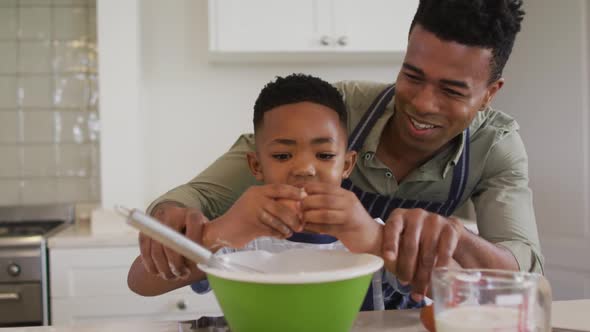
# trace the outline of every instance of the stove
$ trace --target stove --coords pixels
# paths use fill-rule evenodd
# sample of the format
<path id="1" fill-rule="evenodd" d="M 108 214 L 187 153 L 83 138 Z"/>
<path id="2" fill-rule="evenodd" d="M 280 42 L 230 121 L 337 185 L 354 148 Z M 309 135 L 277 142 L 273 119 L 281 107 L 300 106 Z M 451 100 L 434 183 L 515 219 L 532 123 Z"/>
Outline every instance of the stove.
<path id="1" fill-rule="evenodd" d="M 71 225 L 74 221 L 74 205 L 68 204 L 66 205 L 48 205 L 0 207 L 0 327 L 19 326 L 49 325 L 49 308 L 48 271 L 49 267 L 46 240 L 50 235 L 54 234 Z"/>

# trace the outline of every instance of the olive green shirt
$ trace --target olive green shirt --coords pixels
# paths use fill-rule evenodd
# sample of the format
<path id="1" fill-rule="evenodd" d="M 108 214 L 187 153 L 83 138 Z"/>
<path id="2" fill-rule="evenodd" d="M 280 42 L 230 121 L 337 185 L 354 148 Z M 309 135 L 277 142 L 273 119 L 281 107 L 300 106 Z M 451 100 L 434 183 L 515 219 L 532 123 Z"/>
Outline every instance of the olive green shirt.
<path id="1" fill-rule="evenodd" d="M 461 204 L 471 199 L 475 208 L 478 230 L 481 237 L 497 245 L 507 248 L 515 257 L 521 270 L 542 272 L 542 258 L 532 201 L 532 194 L 528 184 L 528 158 L 515 120 L 504 113 L 489 108 L 478 113 L 470 125 L 470 146 L 469 177 Z M 355 185 L 365 191 L 407 199 L 442 202 L 447 200 L 453 174 L 452 169 L 462 153 L 465 137 L 461 137 L 412 172 L 400 184 L 395 178 L 392 171 L 375 157 L 379 138 L 387 122 L 394 113 L 393 99 L 387 106 L 384 114 L 375 124 L 365 141 L 355 168 L 350 178 Z M 245 153 L 255 149 L 253 134 L 243 134 L 229 150 L 205 170 L 189 182 L 170 191 L 151 204 L 149 210 L 162 201 L 176 201 L 187 206 L 200 208 L 208 218 L 215 218 L 223 214 L 249 186 L 260 184 L 249 171 Z M 351 133 L 376 96 L 388 85 L 379 83 L 347 81 L 334 84 L 343 95 L 348 112 L 348 131 Z"/>

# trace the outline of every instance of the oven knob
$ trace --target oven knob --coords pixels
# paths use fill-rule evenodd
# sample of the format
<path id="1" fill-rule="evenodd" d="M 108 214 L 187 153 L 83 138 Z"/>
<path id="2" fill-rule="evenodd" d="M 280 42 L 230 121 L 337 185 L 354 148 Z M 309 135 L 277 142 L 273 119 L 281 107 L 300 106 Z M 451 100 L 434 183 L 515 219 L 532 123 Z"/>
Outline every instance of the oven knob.
<path id="1" fill-rule="evenodd" d="M 7 269 L 7 273 L 12 276 L 15 277 L 19 275 L 21 271 L 21 270 L 20 266 L 14 263 L 12 263 L 8 265 Z"/>

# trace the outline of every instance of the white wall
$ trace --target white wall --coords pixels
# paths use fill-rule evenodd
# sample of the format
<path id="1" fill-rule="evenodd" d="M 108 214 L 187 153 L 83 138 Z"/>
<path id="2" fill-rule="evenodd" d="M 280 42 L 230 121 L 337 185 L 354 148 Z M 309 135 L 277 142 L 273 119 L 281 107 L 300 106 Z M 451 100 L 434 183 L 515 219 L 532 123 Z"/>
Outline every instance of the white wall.
<path id="1" fill-rule="evenodd" d="M 585 0 L 556 1 L 552 0 L 537 0 L 525 2 L 526 15 L 522 32 L 519 36 L 510 62 L 505 71 L 506 83 L 494 105 L 515 116 L 519 122 L 529 157 L 531 184 L 543 251 L 546 257 L 548 275 L 555 289 L 555 295 L 558 299 L 590 297 L 590 217 L 588 212 L 589 166 L 589 106 L 588 43 L 590 32 L 587 23 L 589 15 L 589 2 Z"/>
<path id="2" fill-rule="evenodd" d="M 219 155 L 227 150 L 241 132 L 251 131 L 251 121 L 254 102 L 261 88 L 275 76 L 301 72 L 317 75 L 329 81 L 348 79 L 360 79 L 392 82 L 397 75 L 399 65 L 375 65 L 358 63 L 353 65 L 267 64 L 209 64 L 207 58 L 208 37 L 207 32 L 207 1 L 175 0 L 168 1 L 146 0 L 141 2 L 141 38 L 142 70 L 144 95 L 142 112 L 146 118 L 146 176 L 144 201 L 147 202 L 174 186 L 185 182 L 202 170 Z"/>
<path id="3" fill-rule="evenodd" d="M 276 65 L 212 65 L 207 62 L 207 34 L 206 1 L 176 0 L 138 0 L 139 46 L 131 42 L 131 54 L 138 47 L 141 55 L 139 79 L 142 92 L 141 106 L 132 106 L 137 99 L 131 90 L 131 112 L 137 115 L 137 123 L 128 123 L 132 130 L 129 135 L 119 129 L 119 145 L 102 147 L 103 161 L 116 162 L 126 147 L 135 146 L 134 157 L 129 163 L 120 159 L 118 170 L 111 169 L 107 175 L 103 165 L 103 205 L 129 201 L 138 206 L 145 206 L 157 195 L 191 178 L 229 147 L 239 133 L 250 130 L 252 106 L 260 88 L 275 76 L 296 72 L 305 72 L 318 75 L 328 80 L 357 79 L 393 81 L 400 66 L 363 64 L 345 65 Z M 506 84 L 494 105 L 515 116 L 521 125 L 530 160 L 530 173 L 543 250 L 547 260 L 547 271 L 558 299 L 590 297 L 590 247 L 588 199 L 589 185 L 589 112 L 588 108 L 590 71 L 588 64 L 590 28 L 587 23 L 590 13 L 588 0 L 537 0 L 525 2 L 527 14 L 511 60 L 505 72 Z M 110 17 L 100 17 L 101 4 L 115 10 L 120 4 L 115 0 L 99 0 L 99 21 L 106 25 L 98 32 L 107 30 L 112 34 L 126 26 L 117 26 Z M 103 120 L 121 110 L 108 109 L 102 99 L 101 115 Z M 133 71 L 133 57 L 122 57 Z M 125 45 L 115 51 L 125 55 Z M 103 145 L 106 138 L 107 131 L 103 130 Z M 101 71 L 101 83 L 105 79 Z"/>

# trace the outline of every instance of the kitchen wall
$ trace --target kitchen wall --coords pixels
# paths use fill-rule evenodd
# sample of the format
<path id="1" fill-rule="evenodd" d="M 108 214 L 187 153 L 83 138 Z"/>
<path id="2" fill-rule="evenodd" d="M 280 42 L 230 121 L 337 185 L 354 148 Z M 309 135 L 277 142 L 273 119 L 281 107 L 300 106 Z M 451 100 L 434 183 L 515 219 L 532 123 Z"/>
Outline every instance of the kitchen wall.
<path id="1" fill-rule="evenodd" d="M 548 275 L 555 288 L 555 297 L 561 299 L 590 298 L 590 256 L 584 253 L 590 252 L 589 176 L 590 128 L 589 50 L 590 32 L 590 2 L 586 0 L 574 0 L 558 2 L 551 0 L 525 1 L 526 16 L 511 59 L 505 71 L 506 84 L 498 96 L 495 105 L 516 117 L 521 127 L 521 133 L 529 155 L 530 183 L 534 196 L 535 209 Z"/>
<path id="2" fill-rule="evenodd" d="M 91 0 L 1 0 L 0 8 L 0 205 L 32 204 L 66 202 L 95 202 L 100 199 L 99 178 L 99 151 L 98 100 L 96 92 L 96 41 L 95 2 Z"/>
<path id="3" fill-rule="evenodd" d="M 317 75 L 329 81 L 361 79 L 388 82 L 394 81 L 399 69 L 398 64 L 293 64 L 209 64 L 208 59 L 207 10 L 206 1 L 175 0 L 167 1 L 147 0 L 140 3 L 141 26 L 142 84 L 143 92 L 142 113 L 145 117 L 145 183 L 144 204 L 172 187 L 185 182 L 202 170 L 218 156 L 228 149 L 240 133 L 252 131 L 251 123 L 253 104 L 261 88 L 276 76 L 299 72 Z"/>

